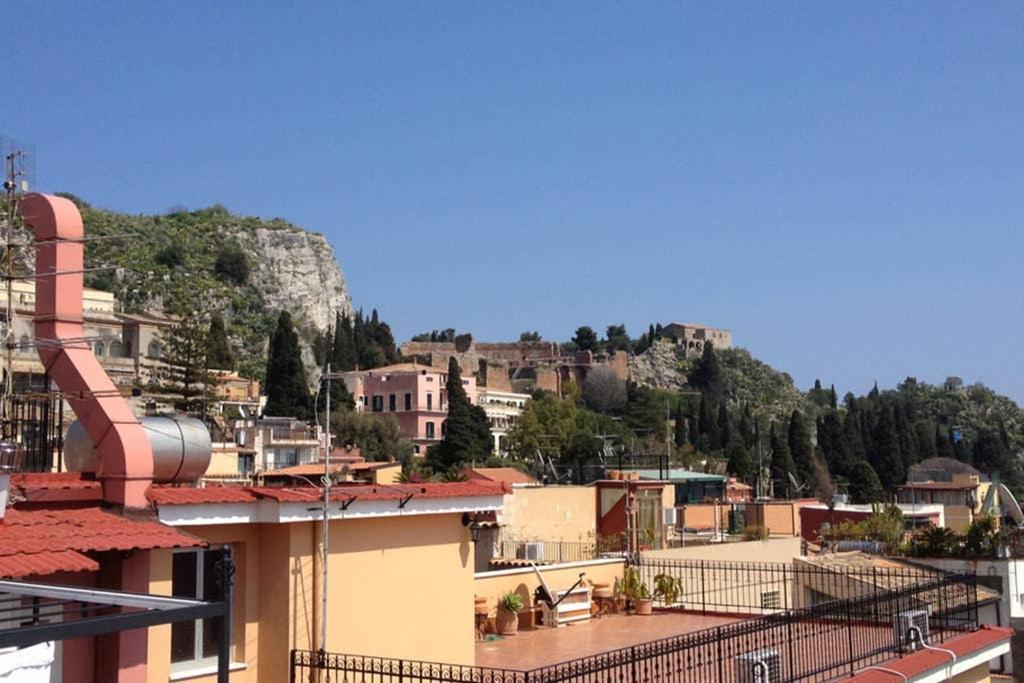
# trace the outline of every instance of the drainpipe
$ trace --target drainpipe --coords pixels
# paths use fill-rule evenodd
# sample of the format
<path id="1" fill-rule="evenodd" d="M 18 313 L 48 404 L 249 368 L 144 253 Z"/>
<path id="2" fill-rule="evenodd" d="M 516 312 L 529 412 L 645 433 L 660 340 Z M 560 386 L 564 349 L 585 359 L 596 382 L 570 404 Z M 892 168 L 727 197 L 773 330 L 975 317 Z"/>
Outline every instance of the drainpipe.
<path id="1" fill-rule="evenodd" d="M 38 353 L 47 373 L 52 377 L 84 427 L 101 457 L 100 475 L 105 502 L 126 508 L 140 510 L 148 507 L 146 491 L 151 483 L 153 471 L 152 450 L 143 428 L 97 359 L 84 335 L 83 320 L 83 297 L 84 231 L 80 213 L 71 200 L 32 192 L 19 203 L 24 222 L 34 229 L 37 243 L 36 270 L 36 304 L 34 327 Z"/>

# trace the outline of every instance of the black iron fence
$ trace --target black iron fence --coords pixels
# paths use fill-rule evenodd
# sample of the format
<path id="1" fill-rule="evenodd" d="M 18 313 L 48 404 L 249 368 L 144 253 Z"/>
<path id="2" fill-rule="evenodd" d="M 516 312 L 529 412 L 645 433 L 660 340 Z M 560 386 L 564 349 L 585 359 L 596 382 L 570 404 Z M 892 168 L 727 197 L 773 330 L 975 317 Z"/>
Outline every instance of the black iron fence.
<path id="1" fill-rule="evenodd" d="M 976 582 L 973 574 L 918 575 L 919 581 L 890 588 L 876 588 L 861 595 L 825 601 L 700 631 L 692 632 L 529 670 L 497 669 L 302 651 L 291 652 L 291 683 L 337 683 L 354 680 L 363 683 L 433 682 L 514 683 L 638 683 L 642 681 L 671 681 L 693 683 L 757 680 L 753 671 L 769 669 L 772 681 L 825 681 L 889 659 L 911 646 L 913 640 L 903 622 L 918 623 L 927 642 L 936 644 L 978 626 Z"/>
<path id="2" fill-rule="evenodd" d="M 18 444 L 21 456 L 21 462 L 18 467 L 19 472 L 48 472 L 61 467 L 63 440 L 63 402 L 60 398 L 44 397 L 14 397 L 11 402 L 11 409 L 8 418 L 3 422 L 2 437 L 4 441 L 12 441 Z"/>
<path id="3" fill-rule="evenodd" d="M 678 579 L 681 594 L 671 607 L 702 612 L 720 612 L 757 615 L 801 608 L 835 600 L 878 596 L 888 591 L 924 584 L 945 576 L 944 572 L 928 568 L 843 565 L 841 559 L 830 565 L 793 563 L 739 562 L 652 558 L 648 555 L 640 555 L 632 564 L 640 573 L 646 585 L 653 586 L 655 577 L 663 574 Z"/>

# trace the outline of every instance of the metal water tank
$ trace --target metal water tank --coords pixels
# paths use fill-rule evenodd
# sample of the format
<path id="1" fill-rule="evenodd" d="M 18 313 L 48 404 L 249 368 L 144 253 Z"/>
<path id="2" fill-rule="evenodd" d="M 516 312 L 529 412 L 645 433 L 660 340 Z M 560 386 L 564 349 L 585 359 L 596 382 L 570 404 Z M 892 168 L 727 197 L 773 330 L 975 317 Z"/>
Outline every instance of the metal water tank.
<path id="1" fill-rule="evenodd" d="M 153 482 L 158 483 L 180 483 L 197 481 L 207 470 L 211 457 L 211 439 L 208 429 L 202 421 L 194 418 L 173 416 L 147 416 L 138 419 L 150 441 L 154 462 Z M 82 424 L 77 420 L 70 425 L 66 434 L 63 454 L 67 468 L 71 471 L 101 473 L 102 459 Z"/>

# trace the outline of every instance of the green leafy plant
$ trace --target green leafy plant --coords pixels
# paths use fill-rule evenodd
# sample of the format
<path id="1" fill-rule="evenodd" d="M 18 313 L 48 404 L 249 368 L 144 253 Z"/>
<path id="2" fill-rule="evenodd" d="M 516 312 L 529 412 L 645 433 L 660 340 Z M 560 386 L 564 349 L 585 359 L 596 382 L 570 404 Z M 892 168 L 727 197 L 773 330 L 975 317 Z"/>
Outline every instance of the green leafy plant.
<path id="1" fill-rule="evenodd" d="M 630 601 L 646 600 L 651 598 L 650 590 L 643 581 L 639 572 L 636 568 L 630 567 L 626 567 L 622 577 L 616 579 L 614 589 L 616 594 Z"/>
<path id="2" fill-rule="evenodd" d="M 514 591 L 510 591 L 502 596 L 498 602 L 498 608 L 513 614 L 516 614 L 524 608 L 524 602 L 521 596 Z"/>
<path id="3" fill-rule="evenodd" d="M 653 597 L 660 600 L 666 605 L 671 605 L 677 602 L 683 591 L 682 581 L 679 578 L 662 573 L 654 577 L 654 588 Z"/>
<path id="4" fill-rule="evenodd" d="M 945 557 L 954 555 L 959 550 L 960 540 L 957 534 L 947 527 L 937 527 L 933 525 L 928 525 L 917 530 L 913 536 L 911 546 L 913 554 L 920 557 Z"/>

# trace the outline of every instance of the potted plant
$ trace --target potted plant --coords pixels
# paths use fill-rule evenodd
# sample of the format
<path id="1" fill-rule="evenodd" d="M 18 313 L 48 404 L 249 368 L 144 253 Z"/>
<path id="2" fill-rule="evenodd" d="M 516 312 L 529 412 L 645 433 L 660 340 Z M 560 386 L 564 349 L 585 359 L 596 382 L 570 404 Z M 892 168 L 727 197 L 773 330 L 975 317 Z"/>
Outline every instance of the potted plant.
<path id="1" fill-rule="evenodd" d="M 518 622 L 519 618 L 518 614 L 524 607 L 524 603 L 522 598 L 518 593 L 511 591 L 502 596 L 498 602 L 498 608 L 496 618 L 496 629 L 500 635 L 507 636 L 515 635 L 518 630 Z"/>
<path id="2" fill-rule="evenodd" d="M 665 606 L 670 606 L 678 601 L 683 591 L 682 581 L 678 578 L 663 573 L 656 576 L 654 580 L 654 588 L 653 597 L 662 601 Z"/>
<path id="3" fill-rule="evenodd" d="M 632 604 L 635 615 L 651 615 L 653 608 L 653 601 L 649 589 L 643 581 L 638 570 L 633 567 L 626 567 L 622 577 L 616 580 L 614 592 Z"/>

